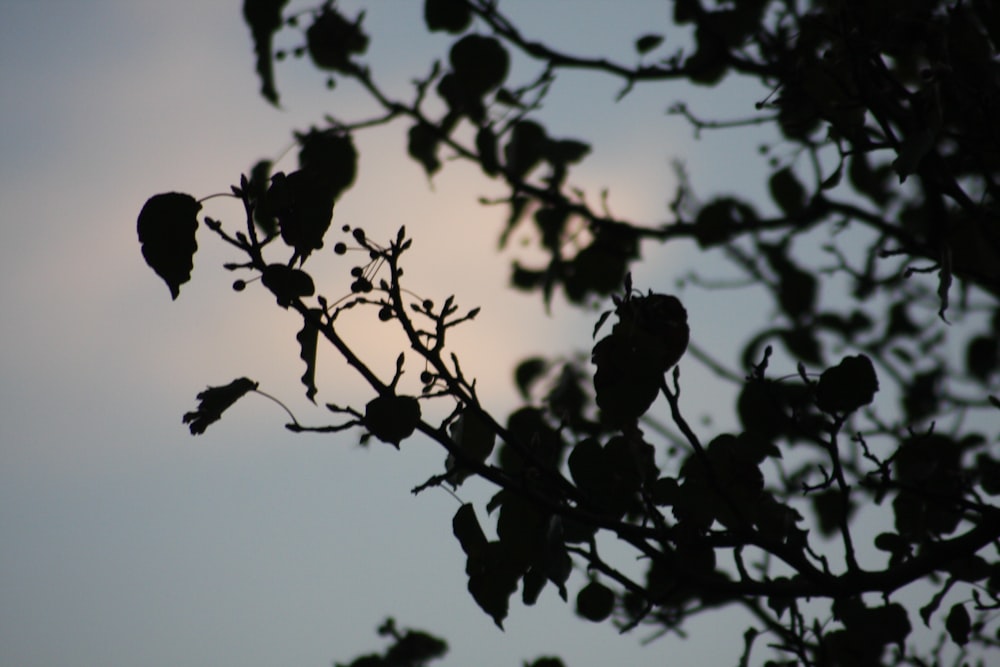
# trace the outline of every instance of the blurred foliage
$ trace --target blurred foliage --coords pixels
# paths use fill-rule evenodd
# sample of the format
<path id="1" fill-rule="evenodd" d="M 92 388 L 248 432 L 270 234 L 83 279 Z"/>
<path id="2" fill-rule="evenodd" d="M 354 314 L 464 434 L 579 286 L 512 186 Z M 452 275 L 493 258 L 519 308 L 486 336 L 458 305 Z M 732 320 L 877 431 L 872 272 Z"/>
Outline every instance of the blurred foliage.
<path id="1" fill-rule="evenodd" d="M 364 60 L 370 42 L 362 14 L 349 19 L 333 2 L 290 14 L 284 0 L 245 0 L 263 97 L 277 104 L 276 60 L 304 55 L 330 79 L 358 82 L 382 113 L 296 134 L 299 169 L 273 172 L 270 158 L 257 163 L 232 191 L 247 213 L 239 232 L 205 217 L 205 228 L 242 253 L 235 290 L 259 282 L 304 321 L 299 337 L 307 397 L 314 399 L 317 347 L 324 340 L 366 380 L 376 395 L 362 408 L 327 405 L 339 423 L 306 428 L 292 416 L 291 431 L 355 430 L 398 447 L 417 432 L 446 452 L 444 470 L 414 490 L 479 481 L 497 488 L 485 508 L 463 503 L 452 520 L 472 598 L 501 628 L 516 592 L 530 606 L 550 584 L 583 620 L 682 633 L 687 619 L 731 605 L 751 614 L 740 665 L 922 665 L 984 663 L 1000 641 L 1000 533 L 997 381 L 1000 364 L 1000 233 L 997 196 L 1000 191 L 1000 11 L 988 0 L 810 0 L 676 0 L 661 33 L 639 25 L 633 45 L 639 65 L 558 50 L 530 36 L 539 26 L 516 26 L 492 0 L 425 0 L 425 28 L 442 39 L 441 55 L 408 90 L 386 91 Z M 430 178 L 455 161 L 473 165 L 510 193 L 496 202 L 510 209 L 500 242 L 527 223 L 544 261 L 512 260 L 511 287 L 583 307 L 602 304 L 589 361 L 572 349 L 557 359 L 527 358 L 513 372 L 524 405 L 505 419 L 488 413 L 446 342 L 450 329 L 476 318 L 448 297 L 438 305 L 402 287 L 401 260 L 411 243 L 404 228 L 386 246 L 345 225 L 333 251 L 361 250 L 369 263 L 351 268 L 351 296 L 334 301 L 318 293 L 304 265 L 324 246 L 337 199 L 348 194 L 360 167 L 353 135 L 393 122 L 409 130 L 400 157 L 415 160 Z M 621 82 L 621 92 L 678 81 L 722 87 L 735 78 L 758 82 L 761 98 L 737 117 L 704 117 L 679 101 L 669 111 L 697 132 L 771 126 L 779 138 L 763 149 L 770 169 L 757 175 L 771 200 L 751 201 L 731 193 L 699 198 L 682 177 L 666 223 L 625 220 L 591 207 L 584 193 L 570 184 L 572 169 L 592 154 L 587 138 L 565 137 L 541 112 L 545 98 L 568 69 Z M 743 343 L 738 367 L 728 367 L 700 346 L 678 296 L 632 287 L 630 270 L 646 245 L 687 242 L 771 297 L 763 327 L 731 325 Z M 151 198 L 137 220 L 143 255 L 175 296 L 192 273 L 200 201 L 183 193 L 164 193 Z M 392 379 L 379 378 L 341 335 L 338 318 L 353 309 L 375 313 L 380 324 L 401 328 L 420 367 L 420 395 L 401 394 L 397 384 L 408 361 L 400 353 Z M 683 415 L 678 359 L 701 366 L 738 388 L 733 433 L 694 429 Z M 423 633 L 398 633 L 390 623 L 384 633 L 395 641 L 386 653 L 357 658 L 351 665 L 421 665 L 444 654 L 444 643 Z M 199 394 L 202 405 L 184 418 L 198 434 L 257 384 L 243 378 Z M 688 302 L 702 289 L 726 289 L 714 276 L 692 275 L 685 278 Z M 420 406 L 434 401 L 449 407 L 444 421 L 430 423 Z M 923 607 L 907 607 L 895 594 L 906 587 L 925 597 Z M 669 428 L 648 417 L 657 401 L 670 410 Z M 274 52 L 275 35 L 292 35 L 302 46 Z M 689 31 L 691 45 L 677 48 L 663 35 Z M 512 81 L 513 59 L 521 61 L 535 76 Z M 625 549 L 598 551 L 598 536 L 618 541 Z M 881 517 L 859 525 L 860 508 Z"/>

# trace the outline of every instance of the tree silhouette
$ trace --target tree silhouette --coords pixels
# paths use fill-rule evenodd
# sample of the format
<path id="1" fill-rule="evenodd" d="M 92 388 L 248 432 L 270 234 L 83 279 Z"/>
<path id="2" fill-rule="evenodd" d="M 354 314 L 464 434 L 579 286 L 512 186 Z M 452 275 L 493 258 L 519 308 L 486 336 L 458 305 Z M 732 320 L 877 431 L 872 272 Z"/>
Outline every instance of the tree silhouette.
<path id="1" fill-rule="evenodd" d="M 298 169 L 279 171 L 263 159 L 230 189 L 246 213 L 238 226 L 204 216 L 205 228 L 240 254 L 233 288 L 241 292 L 257 280 L 303 322 L 298 336 L 307 396 L 314 401 L 317 348 L 329 344 L 373 389 L 366 406 L 327 405 L 336 423 L 307 427 L 291 416 L 290 431 L 335 432 L 352 428 L 396 447 L 412 436 L 434 441 L 448 454 L 445 468 L 414 491 L 479 479 L 496 487 L 485 508 L 463 503 L 452 519 L 472 597 L 501 628 L 515 593 L 529 606 L 549 584 L 586 620 L 674 632 L 694 616 L 733 605 L 750 612 L 741 665 L 924 665 L 984 661 L 1000 640 L 1000 512 L 990 500 L 1000 492 L 999 401 L 994 395 L 1000 363 L 1000 232 L 996 197 L 1000 191 L 1000 10 L 985 0 L 863 2 L 859 0 L 676 0 L 672 21 L 692 34 L 691 45 L 670 51 L 658 32 L 636 36 L 637 65 L 553 49 L 513 22 L 493 0 L 425 0 L 425 27 L 452 42 L 445 56 L 404 91 L 386 90 L 364 60 L 369 41 L 362 16 L 347 17 L 331 2 L 291 14 L 284 0 L 244 0 L 264 98 L 279 103 L 274 61 L 299 56 L 337 81 L 357 82 L 382 112 L 297 134 Z M 416 297 L 403 285 L 409 231 L 384 242 L 346 225 L 332 252 L 362 251 L 366 262 L 351 269 L 351 296 L 338 300 L 319 294 L 305 265 L 328 246 L 333 209 L 354 182 L 358 155 L 352 136 L 391 122 L 408 127 L 406 153 L 432 176 L 450 160 L 472 164 L 509 194 L 491 202 L 510 210 L 502 241 L 517 225 L 531 224 L 544 263 L 513 263 L 512 287 L 580 306 L 602 303 L 589 358 L 527 359 L 514 370 L 524 405 L 505 418 L 489 413 L 447 342 L 451 329 L 475 319 L 478 309 Z M 698 199 L 682 172 L 667 223 L 622 220 L 593 205 L 567 178 L 591 148 L 542 124 L 537 111 L 568 68 L 620 81 L 621 93 L 680 80 L 711 87 L 737 76 L 759 82 L 760 101 L 735 117 L 708 117 L 680 102 L 670 108 L 697 132 L 771 125 L 780 132 L 765 177 L 772 202 L 754 202 L 731 193 Z M 771 297 L 775 314 L 763 328 L 743 330 L 742 365 L 729 369 L 699 346 L 678 297 L 632 284 L 630 269 L 644 246 L 689 241 Z M 191 274 L 201 202 L 189 194 L 168 193 L 152 196 L 138 217 L 142 253 L 176 298 Z M 684 416 L 679 358 L 739 386 L 734 433 L 693 427 Z M 403 331 L 415 363 L 400 352 L 393 377 L 379 377 L 340 331 L 349 310 Z M 396 641 L 386 654 L 361 657 L 353 665 L 418 665 L 442 655 L 445 644 L 423 633 L 400 634 L 390 622 L 381 631 Z M 258 384 L 243 377 L 200 393 L 200 406 L 183 418 L 199 434 Z M 422 368 L 418 395 L 405 394 L 398 383 L 405 368 Z M 699 289 L 726 289 L 714 276 L 691 275 L 687 300 Z M 514 56 L 531 64 L 536 75 L 515 82 L 509 72 Z M 646 414 L 657 401 L 665 402 L 673 424 L 667 429 Z M 271 41 L 278 32 L 297 36 L 299 47 L 275 51 Z M 880 514 L 879 532 L 857 521 L 862 506 Z M 923 603 L 904 605 L 897 592 L 919 590 Z M 431 404 L 445 407 L 443 420 L 423 416 Z"/>

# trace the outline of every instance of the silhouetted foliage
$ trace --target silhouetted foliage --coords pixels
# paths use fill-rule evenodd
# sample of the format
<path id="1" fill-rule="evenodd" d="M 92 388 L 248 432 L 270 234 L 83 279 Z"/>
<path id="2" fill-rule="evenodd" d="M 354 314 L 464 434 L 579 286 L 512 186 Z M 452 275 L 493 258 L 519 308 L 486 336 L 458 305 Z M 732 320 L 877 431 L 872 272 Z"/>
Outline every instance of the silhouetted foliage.
<path id="1" fill-rule="evenodd" d="M 331 79 L 360 83 L 383 113 L 298 134 L 298 169 L 272 173 L 272 161 L 263 159 L 231 190 L 246 211 L 241 231 L 206 217 L 204 226 L 242 255 L 234 288 L 242 292 L 257 276 L 281 306 L 299 313 L 304 387 L 313 400 L 318 341 L 331 345 L 370 385 L 375 396 L 362 408 L 326 405 L 344 420 L 326 427 L 287 426 L 294 431 L 334 432 L 353 427 L 395 446 L 418 432 L 447 452 L 445 468 L 415 491 L 475 478 L 497 487 L 485 508 L 463 503 L 452 519 L 473 599 L 501 628 L 516 591 L 529 606 L 550 583 L 583 619 L 669 634 L 697 615 L 733 605 L 750 613 L 741 664 L 810 665 L 984 664 L 1000 640 L 1000 513 L 992 500 L 1000 491 L 1000 401 L 994 396 L 1000 368 L 1000 233 L 997 196 L 1000 191 L 1000 10 L 987 0 L 862 2 L 853 0 L 678 0 L 672 4 L 674 28 L 690 30 L 692 45 L 670 51 L 663 35 L 644 30 L 634 39 L 639 65 L 554 50 L 514 24 L 492 0 L 425 0 L 426 29 L 442 37 L 441 59 L 410 90 L 386 91 L 363 60 L 370 41 L 361 16 L 346 18 L 333 2 L 289 15 L 284 0 L 246 0 L 243 12 L 252 34 L 264 98 L 278 100 L 271 41 L 276 32 L 301 33 L 301 49 Z M 508 221 L 500 240 L 525 223 L 534 229 L 543 264 L 512 263 L 512 287 L 580 305 L 605 304 L 593 328 L 612 327 L 591 349 L 591 363 L 533 357 L 516 366 L 515 381 L 525 404 L 504 420 L 485 409 L 446 340 L 451 329 L 476 317 L 447 297 L 439 306 L 402 287 L 402 263 L 412 241 L 403 228 L 385 245 L 346 225 L 333 253 L 361 249 L 371 262 L 351 270 L 351 296 L 338 301 L 319 294 L 304 266 L 326 243 L 335 201 L 349 191 L 358 167 L 353 135 L 384 123 L 404 123 L 409 137 L 400 150 L 432 176 L 450 161 L 471 164 L 507 188 Z M 670 108 L 697 132 L 769 125 L 781 132 L 778 144 L 765 147 L 771 170 L 763 175 L 771 203 L 725 193 L 699 200 L 682 177 L 666 223 L 624 220 L 592 207 L 567 176 L 591 151 L 588 143 L 543 125 L 537 112 L 566 67 L 621 81 L 622 93 L 679 80 L 712 87 L 738 76 L 760 83 L 760 101 L 735 117 L 705 119 L 681 101 Z M 632 286 L 630 270 L 644 245 L 687 242 L 771 296 L 775 313 L 762 328 L 743 330 L 742 366 L 730 369 L 698 345 L 678 296 Z M 200 201 L 171 192 L 150 198 L 137 220 L 143 255 L 175 296 L 190 277 Z M 352 309 L 372 312 L 376 324 L 401 328 L 422 370 L 420 396 L 397 393 L 406 358 L 400 353 L 392 379 L 379 378 L 341 335 L 339 318 Z M 741 426 L 730 433 L 692 427 L 683 415 L 679 359 L 698 365 L 741 388 L 733 411 Z M 395 644 L 385 654 L 361 657 L 351 665 L 417 665 L 443 654 L 444 643 L 419 633 L 398 634 L 390 627 Z M 199 434 L 256 384 L 244 378 L 200 394 L 201 407 L 183 418 Z M 616 540 L 630 553 L 616 563 L 596 548 L 599 535 Z M 707 275 L 685 277 L 686 300 L 702 289 L 725 289 Z M 535 79 L 510 80 L 514 57 L 536 67 Z M 648 418 L 658 400 L 670 410 L 671 430 Z M 448 417 L 431 423 L 421 405 L 446 404 Z M 927 602 L 910 609 L 895 594 L 908 587 Z M 880 516 L 862 526 L 857 521 L 862 506 Z"/>

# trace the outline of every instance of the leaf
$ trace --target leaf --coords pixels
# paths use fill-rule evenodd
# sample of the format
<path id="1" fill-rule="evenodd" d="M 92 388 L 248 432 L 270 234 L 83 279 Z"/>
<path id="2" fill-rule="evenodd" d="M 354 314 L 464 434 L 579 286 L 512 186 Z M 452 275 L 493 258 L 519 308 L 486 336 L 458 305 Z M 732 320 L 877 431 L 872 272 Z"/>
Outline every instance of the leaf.
<path id="1" fill-rule="evenodd" d="M 401 441 L 413 434 L 420 420 L 421 412 L 419 402 L 415 397 L 386 394 L 375 398 L 366 405 L 365 416 L 363 422 L 368 431 L 380 440 L 393 445 L 398 448 Z"/>
<path id="2" fill-rule="evenodd" d="M 408 135 L 408 154 L 423 166 L 429 177 L 441 168 L 441 163 L 436 154 L 439 141 L 436 128 L 426 123 L 419 123 L 410 128 Z"/>
<path id="3" fill-rule="evenodd" d="M 272 47 L 272 38 L 282 25 L 282 9 L 287 4 L 287 0 L 244 0 L 243 9 L 243 17 L 250 28 L 256 55 L 256 71 L 261 81 L 261 95 L 274 105 L 278 106 L 279 97 L 274 81 Z"/>
<path id="4" fill-rule="evenodd" d="M 346 72 L 350 72 L 354 66 L 350 59 L 352 55 L 365 53 L 368 45 L 369 38 L 360 28 L 363 13 L 353 23 L 349 21 L 328 3 L 306 32 L 307 46 L 310 57 L 318 68 Z"/>
<path id="5" fill-rule="evenodd" d="M 635 40 L 635 49 L 641 56 L 657 48 L 664 40 L 664 36 L 657 34 L 646 34 Z"/>
<path id="6" fill-rule="evenodd" d="M 171 192 L 155 195 L 147 200 L 138 217 L 137 226 L 138 236 L 146 262 L 167 284 L 173 300 L 178 297 L 180 285 L 190 280 L 194 254 L 197 249 L 196 234 L 198 224 L 197 215 L 202 205 L 189 194 Z"/>
<path id="7" fill-rule="evenodd" d="M 924 127 L 903 140 L 899 148 L 897 158 L 891 163 L 899 178 L 899 182 L 903 183 L 909 175 L 917 171 L 925 155 L 933 148 L 936 138 L 936 130 L 931 127 Z"/>
<path id="8" fill-rule="evenodd" d="M 487 547 L 487 540 L 477 519 L 473 506 L 469 503 L 464 503 L 455 514 L 452 521 L 453 533 L 458 540 L 465 554 L 471 556 L 482 553 Z"/>
<path id="9" fill-rule="evenodd" d="M 451 428 L 451 439 L 467 458 L 478 463 L 483 463 L 492 452 L 495 444 L 496 434 L 490 424 L 475 411 L 467 407 Z M 453 471 L 448 480 L 454 487 L 460 485 L 472 472 L 471 468 L 461 465 L 450 453 L 446 462 L 446 468 Z"/>
<path id="10" fill-rule="evenodd" d="M 966 352 L 966 368 L 968 373 L 985 384 L 1000 365 L 1000 342 L 996 337 L 989 335 L 982 335 L 974 338 L 969 342 Z"/>
<path id="11" fill-rule="evenodd" d="M 296 135 L 301 147 L 298 156 L 300 167 L 314 175 L 320 188 L 326 188 L 326 193 L 334 202 L 354 183 L 357 170 L 357 153 L 351 134 L 338 130 L 319 130 L 313 129 L 303 135 Z"/>
<path id="12" fill-rule="evenodd" d="M 182 423 L 189 424 L 190 432 L 194 435 L 204 433 L 208 426 L 221 418 L 222 413 L 247 393 L 257 389 L 258 383 L 245 377 L 234 380 L 227 385 L 219 387 L 210 387 L 196 395 L 200 402 L 196 410 L 185 414 Z"/>
<path id="13" fill-rule="evenodd" d="M 772 175 L 769 181 L 769 188 L 772 198 L 785 214 L 789 216 L 796 216 L 806 208 L 806 191 L 804 187 L 795 175 L 791 167 L 784 167 Z"/>
<path id="14" fill-rule="evenodd" d="M 521 178 L 527 175 L 538 163 L 541 159 L 547 146 L 548 140 L 544 128 L 535 122 L 523 120 L 514 125 L 510 137 L 504 149 L 504 155 L 507 167 L 514 177 Z"/>
<path id="15" fill-rule="evenodd" d="M 430 32 L 443 31 L 454 34 L 460 33 L 468 27 L 472 19 L 472 14 L 465 0 L 426 0 L 424 8 L 424 18 Z"/>
<path id="16" fill-rule="evenodd" d="M 324 311 L 320 309 L 310 309 L 310 317 L 304 318 L 303 327 L 295 337 L 300 345 L 300 358 L 306 363 L 306 370 L 300 379 L 306 388 L 306 397 L 315 404 L 314 399 L 318 389 L 315 384 L 316 360 L 319 328 L 316 322 Z"/>
<path id="17" fill-rule="evenodd" d="M 969 640 L 969 635 L 971 631 L 971 619 L 963 603 L 956 603 L 951 609 L 946 619 L 945 626 L 952 640 L 959 646 L 964 646 Z"/>
<path id="18" fill-rule="evenodd" d="M 270 181 L 272 164 L 271 160 L 259 160 L 251 169 L 246 190 L 246 194 L 254 207 L 253 214 L 256 225 L 268 236 L 275 234 L 278 230 L 278 222 L 268 204 L 267 193 Z"/>
<path id="19" fill-rule="evenodd" d="M 477 132 L 475 141 L 481 167 L 485 173 L 491 176 L 496 175 L 499 171 L 500 166 L 498 158 L 496 137 L 490 125 L 484 125 Z"/>
<path id="20" fill-rule="evenodd" d="M 295 249 L 294 257 L 304 261 L 313 251 L 323 248 L 323 239 L 331 224 L 335 195 L 323 172 L 317 169 L 301 169 L 287 174 L 280 172 L 273 174 L 267 196 L 271 210 L 278 219 L 282 240 Z"/>
<path id="21" fill-rule="evenodd" d="M 477 603 L 494 621 L 499 628 L 504 629 L 502 624 L 508 612 L 510 596 L 516 591 L 519 578 L 521 573 L 505 559 L 503 548 L 498 541 L 488 543 L 482 555 L 469 555 L 466 570 L 469 574 L 468 589 Z"/>
<path id="22" fill-rule="evenodd" d="M 825 412 L 841 414 L 849 413 L 871 403 L 880 386 L 871 359 L 865 355 L 846 356 L 837 366 L 824 370 L 816 387 L 816 397 L 819 408 Z"/>
<path id="23" fill-rule="evenodd" d="M 593 581 L 586 586 L 577 594 L 576 605 L 576 610 L 579 615 L 588 620 L 595 622 L 600 622 L 606 619 L 613 611 L 615 598 L 613 591 L 599 582 Z"/>
<path id="24" fill-rule="evenodd" d="M 577 163 L 582 160 L 591 151 L 591 146 L 587 143 L 576 140 L 568 139 L 558 140 L 548 142 L 546 155 L 550 162 L 563 165 Z"/>
<path id="25" fill-rule="evenodd" d="M 541 377 L 547 369 L 548 365 L 545 359 L 540 357 L 532 357 L 519 363 L 515 370 L 515 381 L 522 398 L 527 401 L 529 399 L 531 387 L 537 379 Z"/>
<path id="26" fill-rule="evenodd" d="M 283 264 L 274 263 L 265 267 L 262 276 L 262 283 L 276 296 L 278 305 L 287 308 L 296 299 L 314 294 L 315 290 L 312 278 L 302 270 L 291 268 Z"/>
<path id="27" fill-rule="evenodd" d="M 410 666 L 417 667 L 425 665 L 430 661 L 444 656 L 448 649 L 447 643 L 440 639 L 419 631 L 408 631 L 387 650 L 384 665 L 404 667 Z"/>
<path id="28" fill-rule="evenodd" d="M 466 96 L 478 98 L 501 85 L 507 76 L 509 65 L 509 55 L 498 39 L 474 34 L 470 34 L 457 41 L 450 50 L 449 59 L 455 75 L 458 86 L 464 91 Z"/>

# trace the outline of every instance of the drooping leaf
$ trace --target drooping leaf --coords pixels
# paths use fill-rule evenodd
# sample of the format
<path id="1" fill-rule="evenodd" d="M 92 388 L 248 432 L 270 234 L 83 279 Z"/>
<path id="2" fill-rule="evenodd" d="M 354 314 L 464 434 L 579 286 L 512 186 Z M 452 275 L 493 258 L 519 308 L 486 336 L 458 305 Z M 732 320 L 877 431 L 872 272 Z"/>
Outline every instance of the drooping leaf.
<path id="1" fill-rule="evenodd" d="M 502 545 L 497 540 L 488 543 L 483 553 L 469 556 L 466 568 L 469 578 L 468 589 L 477 603 L 494 621 L 499 628 L 503 629 L 503 622 L 509 610 L 509 599 L 517 589 L 517 584 L 522 573 L 507 560 Z"/>
<path id="2" fill-rule="evenodd" d="M 315 383 L 317 346 L 319 329 L 314 319 L 319 317 L 325 312 L 321 309 L 310 309 L 310 313 L 313 317 L 304 318 L 303 327 L 296 336 L 296 340 L 300 343 L 300 358 L 306 363 L 306 369 L 300 380 L 306 388 L 306 395 L 309 400 L 315 403 L 315 397 L 317 390 Z"/>
<path id="3" fill-rule="evenodd" d="M 398 448 L 401 441 L 413 434 L 419 422 L 421 415 L 421 410 L 418 400 L 411 396 L 386 394 L 377 397 L 368 403 L 365 410 L 364 425 L 370 433 L 382 441 L 393 445 Z"/>
<path id="4" fill-rule="evenodd" d="M 588 620 L 595 622 L 600 622 L 606 619 L 613 611 L 615 597 L 613 591 L 599 582 L 593 581 L 579 591 L 576 601 L 576 610 L 579 615 Z"/>
<path id="5" fill-rule="evenodd" d="M 468 27 L 472 19 L 472 13 L 465 0 L 426 0 L 424 7 L 424 16 L 428 29 L 433 32 L 438 31 L 444 31 L 454 34 L 460 33 Z"/>
<path id="6" fill-rule="evenodd" d="M 198 224 L 197 215 L 202 205 L 189 194 L 172 192 L 155 195 L 147 200 L 138 217 L 137 226 L 138 236 L 146 263 L 167 283 L 173 299 L 178 298 L 180 285 L 189 280 L 193 266 L 193 255 L 197 249 L 196 234 Z"/>
<path id="7" fill-rule="evenodd" d="M 185 414 L 182 423 L 189 424 L 190 432 L 194 435 L 204 433 L 208 426 L 221 418 L 222 413 L 247 393 L 258 388 L 258 383 L 245 377 L 239 378 L 224 386 L 216 387 L 210 387 L 196 395 L 200 402 L 196 410 Z"/>
<path id="8" fill-rule="evenodd" d="M 818 406 L 825 412 L 841 414 L 851 412 L 871 403 L 879 387 L 877 376 L 871 360 L 866 355 L 846 356 L 837 366 L 824 370 L 816 387 L 816 397 Z"/>
<path id="9" fill-rule="evenodd" d="M 272 43 L 273 34 L 282 26 L 282 11 L 288 0 L 244 0 L 243 7 L 243 16 L 251 31 L 256 57 L 256 70 L 261 82 L 260 94 L 277 107 L 279 97 L 274 81 Z"/>

